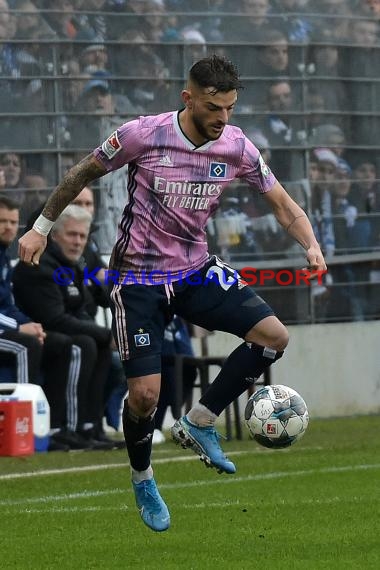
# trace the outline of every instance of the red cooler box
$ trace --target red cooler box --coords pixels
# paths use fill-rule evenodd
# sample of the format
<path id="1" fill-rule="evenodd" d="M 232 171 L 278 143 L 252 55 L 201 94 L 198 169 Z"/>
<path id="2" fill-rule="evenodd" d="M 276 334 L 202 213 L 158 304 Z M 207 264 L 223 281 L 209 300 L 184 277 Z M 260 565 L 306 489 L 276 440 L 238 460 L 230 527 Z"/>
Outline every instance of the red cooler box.
<path id="1" fill-rule="evenodd" d="M 32 414 L 32 402 L 28 401 L 0 401 L 0 456 L 13 456 L 30 455 L 34 453 L 33 415 Z"/>

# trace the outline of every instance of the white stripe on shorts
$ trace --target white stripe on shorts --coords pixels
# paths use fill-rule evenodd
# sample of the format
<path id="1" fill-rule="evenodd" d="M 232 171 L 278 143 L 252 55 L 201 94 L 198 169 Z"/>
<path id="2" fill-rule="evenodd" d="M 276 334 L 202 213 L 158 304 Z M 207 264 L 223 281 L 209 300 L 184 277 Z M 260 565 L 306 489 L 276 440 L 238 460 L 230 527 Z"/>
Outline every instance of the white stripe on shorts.
<path id="1" fill-rule="evenodd" d="M 110 296 L 114 304 L 114 308 L 117 342 L 119 349 L 120 356 L 121 360 L 128 360 L 129 356 L 129 350 L 127 334 L 127 330 L 126 323 L 127 325 L 125 310 L 121 296 L 120 291 L 122 286 L 115 284 L 111 292 Z"/>
<path id="2" fill-rule="evenodd" d="M 0 351 L 13 353 L 16 357 L 17 383 L 27 383 L 29 379 L 28 370 L 28 357 L 27 359 L 28 350 L 25 346 L 14 341 L 2 339 L 0 335 Z"/>

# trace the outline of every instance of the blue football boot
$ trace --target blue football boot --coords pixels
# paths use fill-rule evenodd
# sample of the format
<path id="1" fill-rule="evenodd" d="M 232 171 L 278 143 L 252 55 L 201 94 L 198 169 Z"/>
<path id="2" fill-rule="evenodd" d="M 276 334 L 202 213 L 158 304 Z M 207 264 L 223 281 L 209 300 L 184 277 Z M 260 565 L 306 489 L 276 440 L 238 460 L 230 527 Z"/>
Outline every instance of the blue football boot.
<path id="1" fill-rule="evenodd" d="M 184 448 L 189 448 L 198 454 L 207 467 L 215 467 L 219 473 L 225 472 L 233 475 L 236 471 L 236 467 L 224 454 L 219 444 L 220 436 L 214 427 L 199 427 L 194 425 L 184 416 L 175 422 L 171 430 L 173 440 Z"/>
<path id="2" fill-rule="evenodd" d="M 146 525 L 153 530 L 158 532 L 167 530 L 170 525 L 170 515 L 167 507 L 160 495 L 155 480 L 153 479 L 148 479 L 138 483 L 132 481 L 135 494 L 136 504 L 140 512 L 141 518 Z"/>

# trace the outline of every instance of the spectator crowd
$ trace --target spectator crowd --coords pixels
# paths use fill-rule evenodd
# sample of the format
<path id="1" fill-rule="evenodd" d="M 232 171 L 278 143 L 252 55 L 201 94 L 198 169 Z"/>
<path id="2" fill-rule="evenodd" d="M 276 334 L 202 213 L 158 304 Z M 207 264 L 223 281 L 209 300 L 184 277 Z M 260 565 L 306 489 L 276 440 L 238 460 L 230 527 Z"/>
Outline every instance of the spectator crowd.
<path id="1" fill-rule="evenodd" d="M 49 377 L 49 364 L 54 358 L 60 371 L 59 392 L 50 395 L 52 403 L 59 397 L 66 405 L 54 406 L 53 423 L 56 446 L 112 447 L 101 426 L 104 414 L 115 428 L 115 414 L 126 388 L 110 330 L 96 321 L 98 307 L 107 307 L 107 296 L 102 288 L 81 285 L 84 265 L 100 268 L 100 280 L 106 264 L 100 254 L 109 254 L 114 241 L 117 223 L 127 198 L 125 169 L 107 175 L 93 188 L 86 188 L 75 206 L 71 206 L 53 231 L 40 271 L 17 265 L 17 238 L 40 210 L 63 173 L 100 143 L 121 124 L 141 114 L 153 114 L 180 107 L 179 95 L 188 69 L 195 60 L 215 52 L 225 55 L 237 64 L 244 84 L 232 119 L 251 138 L 276 176 L 309 214 L 331 270 L 322 285 L 312 288 L 307 315 L 299 311 L 301 291 L 275 292 L 271 304 L 289 322 L 309 322 L 311 312 L 317 322 L 379 318 L 378 288 L 380 269 L 376 254 L 380 247 L 380 159 L 378 142 L 380 93 L 380 2 L 375 0 L 147 0 L 64 0 L 55 4 L 47 0 L 0 0 L 0 195 L 0 241 L 2 278 L 0 282 L 0 375 L 9 365 L 9 357 L 18 359 L 20 376 L 28 366 L 30 378 L 43 374 L 48 393 L 53 379 Z M 301 253 L 280 229 L 259 198 L 251 195 L 248 188 L 237 182 L 224 194 L 214 220 L 208 224 L 209 245 L 226 259 L 247 265 L 276 259 L 285 266 Z M 59 286 L 47 277 L 59 264 L 71 267 L 76 278 L 66 287 Z M 21 344 L 29 352 L 3 350 L 6 342 Z"/>

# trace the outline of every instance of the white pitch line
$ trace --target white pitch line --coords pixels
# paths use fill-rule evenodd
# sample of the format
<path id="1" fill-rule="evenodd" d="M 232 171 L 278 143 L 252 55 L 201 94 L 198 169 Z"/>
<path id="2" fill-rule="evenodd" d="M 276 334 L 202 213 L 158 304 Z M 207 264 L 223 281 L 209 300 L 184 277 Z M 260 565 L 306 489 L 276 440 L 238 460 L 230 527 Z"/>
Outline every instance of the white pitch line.
<path id="1" fill-rule="evenodd" d="M 29 472 L 0 475 L 0 480 L 15 479 L 34 477 L 38 476 L 55 475 L 71 473 L 93 471 L 123 468 L 129 467 L 129 462 L 126 461 L 122 463 L 115 463 L 95 465 L 79 466 L 75 467 L 55 469 L 35 471 Z M 180 456 L 178 455 L 171 457 L 157 459 L 153 459 L 153 464 L 163 464 L 175 462 L 184 462 L 196 460 L 199 460 L 199 456 L 193 454 L 193 455 Z M 229 456 L 246 454 L 250 451 L 237 451 L 235 452 L 230 452 Z"/>
<path id="2" fill-rule="evenodd" d="M 116 507 L 96 506 L 82 506 L 52 507 L 45 509 L 29 507 L 18 510 L 17 513 L 22 514 L 42 514 L 53 513 L 65 514 L 93 512 L 123 512 L 131 510 L 127 505 L 114 506 Z M 199 510 L 208 509 L 206 510 L 233 507 L 241 507 L 245 509 L 251 508 L 257 508 L 257 504 L 244 502 L 238 500 L 233 501 L 213 502 L 208 503 L 173 504 L 173 510 L 179 509 L 192 510 L 197 509 Z M 352 496 L 345 498 L 336 496 L 328 498 L 314 498 L 298 500 L 296 505 L 328 505 L 340 503 L 346 503 L 363 504 L 363 497 L 359 496 Z M 294 505 L 294 499 L 287 501 L 283 499 L 281 500 L 276 500 L 276 504 L 281 505 Z M 3 516 L 15 513 L 9 509 L 2 511 Z M 380 501 L 379 498 L 368 497 L 368 499 L 371 503 Z"/>
<path id="3" fill-rule="evenodd" d="M 8 480 L 41 476 L 54 475 L 81 472 L 113 469 L 129 467 L 129 462 L 127 461 L 120 463 L 101 464 L 54 469 L 49 469 L 27 472 L 19 472 L 0 475 L 0 480 Z M 162 464 L 174 462 L 184 462 L 196 460 L 200 460 L 197 455 L 191 455 L 181 456 L 177 454 L 175 456 L 160 458 L 153 457 L 153 465 L 158 464 Z M 290 448 L 280 450 L 262 449 L 258 448 L 258 449 L 249 450 L 233 451 L 228 452 L 228 456 L 235 456 L 247 454 L 251 455 L 256 454 L 287 453 Z M 308 451 L 315 450 L 319 451 L 324 449 L 322 447 L 304 448 L 298 447 L 296 451 Z"/>
<path id="4" fill-rule="evenodd" d="M 160 489 L 166 489 L 171 490 L 203 486 L 212 486 L 243 482 L 307 476 L 318 474 L 328 474 L 358 471 L 363 471 L 373 469 L 380 469 L 380 464 L 362 464 L 358 465 L 334 466 L 317 469 L 290 471 L 284 471 L 258 474 L 241 477 L 222 477 L 210 480 L 197 480 L 189 482 L 160 484 Z M 127 494 L 132 492 L 130 487 L 125 489 L 112 489 L 101 491 L 87 491 L 75 493 L 53 496 L 47 496 L 18 499 L 17 500 L 9 499 L 0 501 L 0 506 L 13 506 L 37 503 L 45 503 L 76 499 L 83 499 L 106 496 L 116 494 Z"/>

